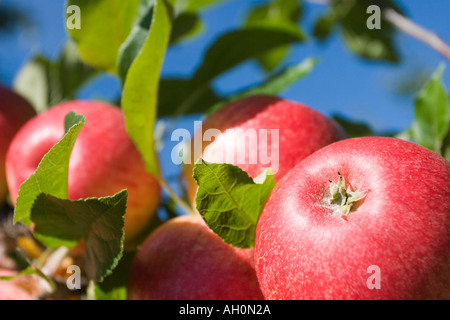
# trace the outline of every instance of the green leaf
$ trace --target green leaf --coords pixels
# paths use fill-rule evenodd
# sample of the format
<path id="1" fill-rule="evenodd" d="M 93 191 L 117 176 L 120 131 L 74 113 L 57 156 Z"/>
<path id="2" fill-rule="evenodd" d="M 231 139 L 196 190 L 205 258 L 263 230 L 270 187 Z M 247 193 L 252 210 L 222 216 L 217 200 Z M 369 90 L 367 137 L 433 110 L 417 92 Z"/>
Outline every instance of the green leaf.
<path id="1" fill-rule="evenodd" d="M 175 44 L 199 34 L 204 28 L 201 20 L 197 13 L 186 12 L 188 13 L 183 13 L 175 18 L 170 43 Z"/>
<path id="2" fill-rule="evenodd" d="M 158 163 L 154 145 L 154 137 L 153 133 L 155 120 L 157 113 L 158 96 L 159 86 L 159 78 L 166 50 L 169 43 L 172 26 L 172 9 L 171 4 L 163 0 L 158 0 L 155 5 L 153 15 L 150 31 L 143 47 L 129 69 L 124 86 L 122 100 L 122 109 L 125 115 L 127 131 L 141 153 L 146 164 L 146 169 L 151 173 L 157 176 L 160 175 Z"/>
<path id="3" fill-rule="evenodd" d="M 283 25 L 254 24 L 250 27 L 231 31 L 219 37 L 208 49 L 204 56 L 202 65 L 196 71 L 191 83 L 191 88 L 196 88 L 204 86 L 220 75 L 250 58 L 254 58 L 259 56 L 263 53 L 280 46 L 303 41 L 305 36 L 298 28 L 294 29 Z"/>
<path id="4" fill-rule="evenodd" d="M 394 43 L 395 28 L 380 14 L 381 24 L 381 29 L 369 29 L 367 26 L 367 20 L 370 16 L 366 11 L 370 3 L 365 1 L 357 1 L 333 0 L 331 8 L 332 12 L 331 15 L 340 22 L 342 29 L 342 35 L 348 47 L 355 53 L 361 57 L 370 60 L 382 60 L 390 62 L 399 62 L 399 55 Z M 379 6 L 383 9 L 385 7 L 397 8 L 392 1 L 386 0 Z"/>
<path id="5" fill-rule="evenodd" d="M 55 248 L 60 246 L 73 247 L 83 239 L 85 248 L 85 270 L 89 279 L 101 282 L 105 276 L 110 274 L 117 265 L 122 256 L 124 235 L 124 216 L 126 209 L 128 190 L 124 190 L 111 197 L 93 198 L 72 201 L 58 198 L 44 194 L 40 194 L 32 207 L 31 218 L 35 224 L 34 235 L 45 245 L 50 248 Z"/>
<path id="6" fill-rule="evenodd" d="M 87 63 L 101 70 L 115 72 L 118 52 L 120 47 L 127 37 L 130 31 L 137 12 L 139 1 L 135 0 L 98 0 L 94 1 L 88 0 L 67 0 L 67 7 L 74 5 L 79 6 L 81 13 L 81 29 L 68 29 L 68 33 L 77 44 L 82 59 Z M 68 19 L 71 14 L 67 14 Z"/>
<path id="7" fill-rule="evenodd" d="M 431 78 L 417 95 L 415 103 L 415 119 L 412 128 L 412 138 L 418 143 L 442 155 L 443 142 L 450 130 L 450 100 L 448 96 L 447 90 L 444 85 L 442 79 L 442 75 L 445 68 L 444 65 L 440 65 Z"/>
<path id="8" fill-rule="evenodd" d="M 211 107 L 207 112 L 209 114 L 215 112 L 224 105 L 236 100 L 249 96 L 261 94 L 275 95 L 286 89 L 286 88 L 311 72 L 317 63 L 317 60 L 313 58 L 307 58 L 300 63 L 296 65 L 288 67 L 271 77 L 263 83 L 249 88 L 227 98 L 222 100 Z"/>
<path id="9" fill-rule="evenodd" d="M 47 154 L 43 157 L 36 170 L 20 187 L 14 213 L 14 223 L 21 222 L 28 226 L 31 225 L 30 215 L 33 204 L 36 198 L 42 193 L 49 194 L 56 197 L 64 199 L 68 197 L 68 169 L 70 156 L 78 135 L 85 123 L 86 118 L 75 116 L 70 112 L 66 118 L 65 124 L 66 128 L 71 127 L 58 143 L 53 146 Z M 77 122 L 70 122 L 70 120 L 75 121 Z"/>
<path id="10" fill-rule="evenodd" d="M 284 24 L 287 28 L 291 28 L 294 30 L 299 28 L 297 24 L 298 23 L 302 12 L 299 1 L 295 0 L 275 0 L 265 4 L 253 8 L 249 13 L 244 23 L 245 27 L 251 27 L 252 25 L 264 23 L 270 27 L 270 25 L 275 25 L 278 27 Z M 263 66 L 266 71 L 271 71 L 281 63 L 289 51 L 289 46 L 284 45 L 263 53 L 257 57 L 259 63 Z"/>
<path id="11" fill-rule="evenodd" d="M 236 166 L 228 164 L 219 164 L 209 163 L 200 159 L 194 166 L 193 176 L 199 187 L 197 192 L 196 201 L 197 209 L 211 229 L 221 237 L 225 242 L 241 248 L 250 248 L 254 246 L 256 226 L 260 215 L 265 204 L 275 184 L 273 177 L 269 170 L 255 180 L 249 177 L 247 173 Z"/>

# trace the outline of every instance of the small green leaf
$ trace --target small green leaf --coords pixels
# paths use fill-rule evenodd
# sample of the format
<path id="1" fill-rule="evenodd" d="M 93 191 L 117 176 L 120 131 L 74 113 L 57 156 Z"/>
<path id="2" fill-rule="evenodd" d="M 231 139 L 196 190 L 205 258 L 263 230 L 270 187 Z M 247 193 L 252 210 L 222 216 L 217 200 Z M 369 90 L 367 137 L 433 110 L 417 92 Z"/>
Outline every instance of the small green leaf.
<path id="1" fill-rule="evenodd" d="M 101 70 L 115 72 L 117 56 L 120 47 L 127 37 L 131 29 L 134 20 L 137 13 L 138 1 L 122 0 L 98 0 L 94 1 L 88 0 L 67 0 L 67 7 L 74 5 L 78 6 L 80 10 L 81 25 L 80 29 L 68 29 L 68 32 L 72 39 L 77 43 L 79 51 L 83 61 Z M 71 14 L 69 12 L 66 17 L 69 18 Z"/>
<path id="2" fill-rule="evenodd" d="M 265 178 L 258 178 L 254 180 L 244 171 L 237 167 L 229 164 L 217 164 L 205 162 L 201 158 L 194 166 L 193 176 L 199 186 L 197 192 L 196 201 L 197 209 L 211 229 L 221 237 L 225 242 L 241 248 L 250 248 L 254 246 L 256 226 L 260 215 L 265 204 L 275 184 L 273 176 L 270 172 L 264 172 Z"/>
<path id="3" fill-rule="evenodd" d="M 321 41 L 323 41 L 328 38 L 328 37 L 331 33 L 336 21 L 335 20 L 334 16 L 331 11 L 329 11 L 317 19 L 315 22 L 313 30 L 313 35 Z"/>
<path id="4" fill-rule="evenodd" d="M 415 106 L 415 119 L 412 128 L 412 138 L 418 143 L 442 155 L 442 149 L 444 140 L 449 132 L 450 128 L 450 100 L 446 89 L 442 80 L 442 76 L 445 66 L 441 64 L 416 97 Z"/>
<path id="5" fill-rule="evenodd" d="M 153 10 L 153 14 L 150 31 L 143 47 L 129 69 L 124 86 L 122 100 L 122 109 L 125 115 L 125 120 L 128 133 L 136 145 L 143 157 L 148 171 L 156 176 L 160 175 L 158 163 L 154 145 L 154 124 L 157 113 L 159 82 L 160 74 L 166 50 L 169 43 L 172 26 L 172 10 L 171 3 L 163 0 L 157 0 Z"/>
<path id="6" fill-rule="evenodd" d="M 43 157 L 35 172 L 21 185 L 19 191 L 14 212 L 14 223 L 21 222 L 28 226 L 31 225 L 30 215 L 33 204 L 39 194 L 44 193 L 52 195 L 56 197 L 64 199 L 68 197 L 68 169 L 70 156 L 78 135 L 85 123 L 85 118 L 76 116 L 70 113 L 67 118 L 66 128 L 71 123 L 72 125 L 61 140 L 51 148 L 49 152 Z M 78 121 L 76 124 L 72 121 Z"/>
<path id="7" fill-rule="evenodd" d="M 281 92 L 291 85 L 311 72 L 317 63 L 317 60 L 313 58 L 307 58 L 300 63 L 296 65 L 288 67 L 271 77 L 263 83 L 242 91 L 226 99 L 220 101 L 208 109 L 207 113 L 212 113 L 216 111 L 224 105 L 236 100 L 249 96 L 261 94 L 275 95 Z"/>
<path id="8" fill-rule="evenodd" d="M 57 198 L 43 193 L 38 196 L 31 210 L 31 219 L 35 225 L 34 234 L 46 247 L 55 248 L 60 246 L 73 247 L 83 239 L 85 248 L 85 270 L 89 279 L 101 282 L 106 275 L 110 274 L 117 265 L 122 256 L 124 235 L 124 215 L 126 211 L 127 195 L 127 190 L 124 190 L 111 197 L 95 198 L 73 201 Z"/>

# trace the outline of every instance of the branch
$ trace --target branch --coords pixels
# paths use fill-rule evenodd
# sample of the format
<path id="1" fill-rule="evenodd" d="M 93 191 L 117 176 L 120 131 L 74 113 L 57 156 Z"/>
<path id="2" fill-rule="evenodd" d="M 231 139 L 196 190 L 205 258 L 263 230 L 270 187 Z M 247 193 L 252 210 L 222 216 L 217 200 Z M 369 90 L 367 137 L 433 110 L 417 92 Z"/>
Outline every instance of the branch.
<path id="1" fill-rule="evenodd" d="M 438 52 L 445 57 L 450 60 L 450 46 L 448 45 L 438 36 L 436 34 L 429 31 L 420 26 L 411 20 L 403 16 L 391 8 L 386 8 L 383 12 L 384 18 L 396 27 L 396 28 L 426 44 Z"/>
<path id="2" fill-rule="evenodd" d="M 432 48 L 450 61 L 450 46 L 442 40 L 439 36 L 432 32 L 419 25 L 413 21 L 395 11 L 394 9 L 390 8 L 385 8 L 382 13 L 385 19 L 402 32 L 422 42 Z M 330 5 L 330 0 L 307 0 L 305 1 L 313 4 L 326 5 Z"/>

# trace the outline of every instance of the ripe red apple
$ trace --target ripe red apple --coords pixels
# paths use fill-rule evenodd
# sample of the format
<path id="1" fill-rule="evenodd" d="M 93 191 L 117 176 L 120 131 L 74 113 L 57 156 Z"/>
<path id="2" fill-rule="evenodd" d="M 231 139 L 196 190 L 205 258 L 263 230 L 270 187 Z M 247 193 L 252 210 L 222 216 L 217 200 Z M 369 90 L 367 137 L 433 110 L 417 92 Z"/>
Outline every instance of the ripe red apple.
<path id="1" fill-rule="evenodd" d="M 6 280 L 0 280 L 0 300 L 37 300 L 32 295 L 13 280 L 8 281 Z M 9 277 L 10 276 L 15 276 L 16 272 L 9 270 L 4 269 L 0 269 L 0 276 L 4 277 L 5 276 Z"/>
<path id="2" fill-rule="evenodd" d="M 196 139 L 209 138 L 204 135 L 210 129 L 216 129 L 223 133 L 211 142 L 203 140 L 202 149 L 202 154 L 195 154 L 195 150 L 191 151 L 191 163 L 195 162 L 201 155 L 205 161 L 217 163 L 230 163 L 238 166 L 254 178 L 270 167 L 275 174 L 275 180 L 279 180 L 297 163 L 315 151 L 333 142 L 348 137 L 343 129 L 333 120 L 302 104 L 273 96 L 265 95 L 256 95 L 238 100 L 223 107 L 208 117 L 204 122 L 201 129 L 196 132 L 190 149 L 193 150 Z M 192 202 L 195 197 L 197 186 L 192 176 L 193 164 L 184 166 L 184 175 L 186 179 L 189 198 Z M 250 143 L 253 133 L 257 138 L 257 143 Z M 235 157 L 229 158 L 230 154 L 229 150 L 235 150 Z M 258 155 L 267 155 L 268 159 L 262 158 Z M 250 155 L 258 154 L 257 160 Z"/>
<path id="3" fill-rule="evenodd" d="M 8 147 L 13 137 L 25 122 L 34 116 L 36 113 L 34 109 L 28 101 L 10 89 L 0 85 L 0 162 L 0 203 L 4 202 L 8 192 L 7 188 L 5 168 L 5 159 Z"/>
<path id="4" fill-rule="evenodd" d="M 366 137 L 339 141 L 319 150 L 294 167 L 274 188 L 258 221 L 255 244 L 255 262 L 257 275 L 266 299 L 450 299 L 450 163 L 435 153 L 416 144 L 398 139 L 381 137 Z"/>
<path id="5" fill-rule="evenodd" d="M 102 102 L 86 101 L 71 101 L 53 107 L 26 123 L 14 138 L 7 153 L 6 166 L 8 184 L 12 200 L 14 204 L 18 195 L 19 187 L 35 170 L 42 158 L 48 150 L 64 136 L 64 118 L 68 112 L 74 111 L 85 116 L 86 122 L 77 139 L 71 155 L 69 167 L 69 198 L 73 200 L 82 198 L 111 196 L 123 189 L 128 189 L 128 196 L 127 209 L 125 216 L 125 245 L 130 248 L 134 246 L 134 242 L 153 217 L 159 204 L 160 198 L 160 187 L 156 179 L 146 172 L 144 163 L 137 149 L 126 132 L 123 114 L 119 108 Z"/>
<path id="6" fill-rule="evenodd" d="M 140 248 L 135 257 L 131 268 L 128 287 L 128 299 L 133 300 L 256 300 L 263 299 L 256 276 L 253 261 L 253 249 L 239 249 L 227 244 L 209 228 L 199 215 L 187 215 L 171 219 L 150 235 Z"/>

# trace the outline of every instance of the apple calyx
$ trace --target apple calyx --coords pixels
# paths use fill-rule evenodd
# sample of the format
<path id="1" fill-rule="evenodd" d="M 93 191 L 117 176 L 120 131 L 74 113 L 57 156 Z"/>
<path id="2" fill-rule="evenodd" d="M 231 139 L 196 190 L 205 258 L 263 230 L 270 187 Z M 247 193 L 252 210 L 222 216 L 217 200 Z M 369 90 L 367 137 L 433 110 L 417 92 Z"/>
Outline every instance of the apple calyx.
<path id="1" fill-rule="evenodd" d="M 340 217 L 346 219 L 355 203 L 356 203 L 362 199 L 368 194 L 368 190 L 362 191 L 353 191 L 350 185 L 346 186 L 345 179 L 342 174 L 338 172 L 339 178 L 337 182 L 329 180 L 330 186 L 330 195 L 325 198 L 325 206 L 333 211 L 332 215 Z"/>

